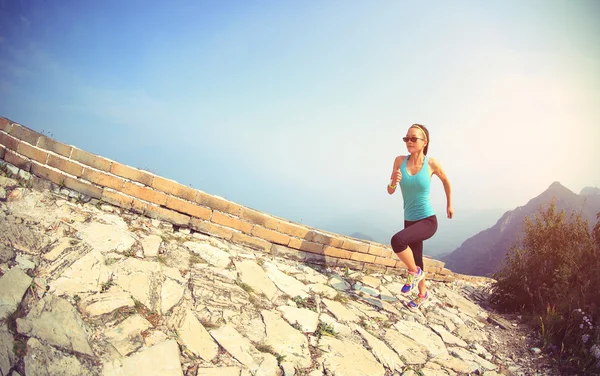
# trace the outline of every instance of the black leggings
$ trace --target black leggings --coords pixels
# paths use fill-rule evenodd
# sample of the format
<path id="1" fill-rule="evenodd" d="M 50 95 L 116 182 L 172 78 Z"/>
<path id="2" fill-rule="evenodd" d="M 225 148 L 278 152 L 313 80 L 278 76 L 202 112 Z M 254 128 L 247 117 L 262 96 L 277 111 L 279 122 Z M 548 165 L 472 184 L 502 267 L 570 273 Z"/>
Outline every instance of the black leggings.
<path id="1" fill-rule="evenodd" d="M 432 237 L 437 230 L 438 224 L 436 215 L 433 215 L 417 221 L 404 221 L 404 229 L 393 236 L 391 240 L 391 245 L 395 253 L 400 253 L 410 247 L 413 253 L 415 262 L 417 266 L 424 270 L 423 259 L 423 241 Z"/>

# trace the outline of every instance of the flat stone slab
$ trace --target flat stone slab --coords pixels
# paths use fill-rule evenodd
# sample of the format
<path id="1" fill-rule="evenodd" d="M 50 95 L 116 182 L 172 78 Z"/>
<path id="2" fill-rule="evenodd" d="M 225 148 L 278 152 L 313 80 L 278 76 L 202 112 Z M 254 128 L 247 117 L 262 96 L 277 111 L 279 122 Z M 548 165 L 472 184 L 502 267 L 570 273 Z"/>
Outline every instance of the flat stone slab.
<path id="1" fill-rule="evenodd" d="M 113 271 L 113 282 L 124 290 L 130 293 L 133 298 L 152 310 L 158 311 L 161 308 L 158 303 L 158 299 L 153 298 L 160 294 L 161 269 L 157 262 L 146 261 L 133 258 L 128 258 L 123 261 L 114 265 Z"/>
<path id="2" fill-rule="evenodd" d="M 12 333 L 10 333 L 6 325 L 7 324 L 0 324 L 0 369 L 3 375 L 8 375 L 10 370 L 16 363 L 17 359 L 13 350 L 14 342 Z"/>
<path id="3" fill-rule="evenodd" d="M 31 375 L 50 376 L 54 375 L 69 376 L 94 376 L 99 375 L 98 370 L 91 366 L 83 364 L 77 357 L 62 352 L 55 349 L 51 346 L 44 345 L 37 338 L 30 338 L 27 343 L 27 354 L 24 359 L 26 375 Z"/>
<path id="4" fill-rule="evenodd" d="M 276 285 L 272 282 L 264 271 L 256 262 L 249 260 L 245 260 L 240 262 L 235 262 L 236 270 L 238 271 L 238 275 L 241 281 L 251 287 L 255 291 L 259 293 L 263 293 L 269 300 L 273 300 L 276 296 L 278 292 Z"/>
<path id="5" fill-rule="evenodd" d="M 36 304 L 25 318 L 16 319 L 18 332 L 29 337 L 34 337 L 60 348 L 70 351 L 92 356 L 94 355 L 88 341 L 88 335 L 86 332 L 84 324 L 75 308 L 67 300 L 51 295 L 47 295 Z"/>
<path id="6" fill-rule="evenodd" d="M 105 263 L 105 256 L 99 251 L 92 250 L 76 261 L 57 278 L 49 283 L 51 293 L 58 295 L 68 295 L 72 296 L 82 293 L 96 293 L 100 292 L 103 284 L 108 282 L 109 278 L 109 270 Z"/>
<path id="7" fill-rule="evenodd" d="M 322 299 L 327 308 L 338 321 L 345 322 L 358 322 L 360 319 L 355 313 L 345 307 L 342 303 L 335 301 L 327 299 Z"/>
<path id="8" fill-rule="evenodd" d="M 426 363 L 428 359 L 426 347 L 409 337 L 402 334 L 396 330 L 389 328 L 385 330 L 384 339 L 399 356 L 404 358 L 407 364 L 414 364 L 421 365 Z"/>
<path id="9" fill-rule="evenodd" d="M 467 347 L 469 345 L 465 341 L 455 336 L 440 325 L 434 324 L 429 324 L 430 328 L 439 335 L 446 344 L 459 346 L 463 347 Z"/>
<path id="10" fill-rule="evenodd" d="M 179 346 L 175 340 L 168 340 L 166 341 L 145 349 L 126 358 L 121 361 L 117 360 L 112 363 L 108 363 L 104 365 L 103 376 L 136 376 L 140 375 L 149 376 L 183 376 L 183 371 L 181 367 Z"/>
<path id="11" fill-rule="evenodd" d="M 210 244 L 205 243 L 191 242 L 185 242 L 184 245 L 193 252 L 195 253 L 211 265 L 221 268 L 226 268 L 230 263 L 231 259 L 230 254 Z"/>
<path id="12" fill-rule="evenodd" d="M 385 369 L 374 357 L 371 353 L 363 348 L 363 346 L 358 346 L 355 342 L 343 341 L 327 336 L 323 336 L 319 341 L 319 347 L 323 352 L 321 360 L 327 375 L 336 376 L 385 376 Z"/>
<path id="13" fill-rule="evenodd" d="M 333 276 L 328 282 L 330 286 L 339 291 L 346 291 L 350 289 L 351 285 L 339 276 Z"/>
<path id="14" fill-rule="evenodd" d="M 494 371 L 498 369 L 498 367 L 492 363 L 480 356 L 464 348 L 458 347 L 450 349 L 450 353 L 461 359 L 470 365 L 472 369 L 477 369 L 481 373 L 488 371 Z"/>
<path id="15" fill-rule="evenodd" d="M 162 242 L 162 238 L 157 235 L 150 235 L 145 237 L 141 241 L 142 246 L 144 253 L 144 257 L 157 257 Z"/>
<path id="16" fill-rule="evenodd" d="M 311 366 L 312 362 L 311 356 L 307 339 L 305 335 L 291 326 L 277 314 L 270 311 L 265 310 L 261 312 L 266 328 L 267 337 L 265 343 L 271 346 L 277 354 L 285 356 L 285 360 L 293 363 L 296 367 L 301 369 Z"/>
<path id="17" fill-rule="evenodd" d="M 129 317 L 115 327 L 106 331 L 105 334 L 109 343 L 123 356 L 127 356 L 140 348 L 144 343 L 140 333 L 152 327 L 152 324 L 140 315 L 136 314 Z"/>
<path id="18" fill-rule="evenodd" d="M 134 307 L 134 302 L 129 293 L 125 292 L 112 292 L 108 293 L 102 293 L 89 296 L 81 301 L 80 306 L 83 312 L 91 316 L 98 316 L 112 312 L 123 307 Z"/>
<path id="19" fill-rule="evenodd" d="M 25 293 L 31 284 L 33 279 L 26 274 L 23 270 L 17 267 L 14 267 L 4 274 L 0 279 L 0 320 L 4 320 L 15 312 L 20 304 Z"/>
<path id="20" fill-rule="evenodd" d="M 321 295 L 330 299 L 334 299 L 338 294 L 338 291 L 331 287 L 324 284 L 318 283 L 314 284 L 307 285 L 309 289 L 316 294 Z"/>
<path id="21" fill-rule="evenodd" d="M 250 369 L 253 375 L 273 376 L 278 375 L 280 371 L 276 359 L 273 355 L 266 353 L 261 353 L 251 344 L 249 340 L 240 334 L 230 324 L 223 327 L 210 331 L 210 335 L 230 354 L 237 360 L 245 366 Z"/>
<path id="22" fill-rule="evenodd" d="M 162 285 L 161 292 L 161 311 L 163 315 L 165 314 L 178 303 L 180 302 L 183 297 L 185 292 L 185 288 L 179 283 L 169 278 L 167 278 Z"/>
<path id="23" fill-rule="evenodd" d="M 296 324 L 299 325 L 301 330 L 306 333 L 313 333 L 317 329 L 319 320 L 319 314 L 311 310 L 304 308 L 300 308 L 289 306 L 280 306 L 278 309 L 281 311 L 286 321 L 292 325 Z"/>
<path id="24" fill-rule="evenodd" d="M 103 253 L 107 253 L 111 251 L 122 252 L 130 249 L 136 241 L 127 230 L 125 224 L 125 230 L 122 225 L 106 224 L 95 222 L 91 223 L 82 223 L 77 225 L 79 232 L 79 237 L 95 249 Z M 120 218 L 115 216 L 117 218 L 122 221 Z"/>
<path id="25" fill-rule="evenodd" d="M 217 368 L 198 368 L 196 376 L 240 376 L 242 369 L 237 367 L 221 367 Z"/>
<path id="26" fill-rule="evenodd" d="M 372 354 L 378 359 L 381 364 L 393 371 L 403 372 L 404 363 L 400 359 L 397 353 L 391 349 L 382 341 L 369 333 L 364 329 L 356 324 L 355 330 L 359 332 L 367 342 L 368 345 L 371 349 Z"/>
<path id="27" fill-rule="evenodd" d="M 267 275 L 279 289 L 288 295 L 293 298 L 299 296 L 302 298 L 309 298 L 309 290 L 306 285 L 295 278 L 286 274 L 282 272 L 273 264 L 267 262 L 262 266 L 265 270 Z"/>
<path id="28" fill-rule="evenodd" d="M 209 361 L 216 357 L 218 352 L 218 345 L 199 321 L 191 310 L 187 309 L 176 328 L 178 336 L 180 337 L 183 343 L 190 351 L 204 360 Z"/>
<path id="29" fill-rule="evenodd" d="M 440 337 L 429 328 L 416 322 L 408 321 L 398 321 L 394 326 L 399 332 L 408 337 L 425 346 L 429 355 L 434 357 L 436 356 L 448 354 L 448 352 L 444 343 Z"/>

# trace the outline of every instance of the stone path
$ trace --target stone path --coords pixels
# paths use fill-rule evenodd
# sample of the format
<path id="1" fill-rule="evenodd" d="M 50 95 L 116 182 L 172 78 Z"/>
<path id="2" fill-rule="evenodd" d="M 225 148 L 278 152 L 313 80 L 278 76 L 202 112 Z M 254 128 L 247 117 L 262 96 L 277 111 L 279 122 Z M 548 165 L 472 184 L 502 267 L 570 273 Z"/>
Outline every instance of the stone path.
<path id="1" fill-rule="evenodd" d="M 409 310 L 405 305 L 411 298 L 401 294 L 402 276 L 370 274 L 298 263 L 189 231 L 177 231 L 169 224 L 125 213 L 110 205 L 78 204 L 53 193 L 19 188 L 17 182 L 4 178 L 1 183 L 6 199 L 0 199 L 0 237 L 0 375 L 143 375 L 147 376 L 342 375 L 505 375 L 554 374 L 543 355 L 534 355 L 527 346 L 528 334 L 514 321 L 505 321 L 482 308 L 471 296 L 484 296 L 484 286 L 465 282 L 429 283 L 431 299 L 418 311 Z"/>

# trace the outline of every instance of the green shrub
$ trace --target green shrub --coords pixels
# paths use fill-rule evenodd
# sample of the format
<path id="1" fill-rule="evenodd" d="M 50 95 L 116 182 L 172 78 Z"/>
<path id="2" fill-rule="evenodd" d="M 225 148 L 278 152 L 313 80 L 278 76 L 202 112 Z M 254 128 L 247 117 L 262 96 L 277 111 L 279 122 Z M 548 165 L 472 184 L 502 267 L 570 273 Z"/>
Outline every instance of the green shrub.
<path id="1" fill-rule="evenodd" d="M 496 281 L 492 289 L 491 301 L 497 309 L 512 312 L 518 312 L 528 315 L 538 327 L 542 338 L 541 346 L 556 357 L 563 371 L 570 372 L 597 372 L 597 360 L 591 355 L 591 346 L 600 341 L 600 212 L 594 229 L 590 232 L 589 223 L 578 213 L 574 212 L 568 218 L 564 211 L 558 212 L 553 201 L 545 210 L 542 206 L 533 219 L 526 218 L 523 238 L 519 244 L 512 247 L 501 270 L 492 276 Z"/>

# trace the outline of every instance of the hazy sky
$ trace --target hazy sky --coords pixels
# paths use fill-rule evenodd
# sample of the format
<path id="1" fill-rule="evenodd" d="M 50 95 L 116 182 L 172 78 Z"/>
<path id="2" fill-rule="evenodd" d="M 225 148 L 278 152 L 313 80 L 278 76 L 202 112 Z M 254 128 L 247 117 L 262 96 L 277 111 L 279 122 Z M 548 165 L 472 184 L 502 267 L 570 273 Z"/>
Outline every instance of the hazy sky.
<path id="1" fill-rule="evenodd" d="M 441 162 L 452 183 L 456 218 L 475 209 L 510 209 L 524 204 L 556 180 L 577 193 L 585 186 L 600 186 L 600 2 L 595 0 L 487 1 L 310 1 L 80 1 L 0 0 L 0 114 L 35 130 L 50 133 L 56 139 L 135 167 L 144 169 L 254 208 L 314 226 L 324 226 L 340 218 L 376 223 L 387 217 L 401 228 L 402 202 L 400 194 L 389 196 L 386 189 L 394 157 L 407 151 L 401 139 L 412 122 L 424 123 L 432 133 L 429 154 Z M 439 216 L 444 216 L 445 200 L 441 183 L 434 179 L 431 196 Z"/>

